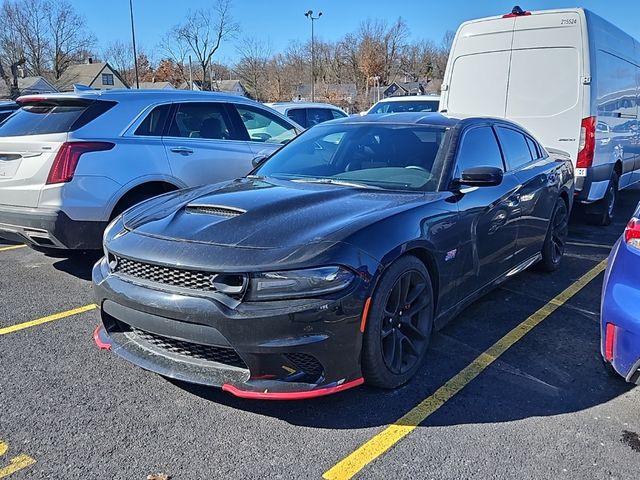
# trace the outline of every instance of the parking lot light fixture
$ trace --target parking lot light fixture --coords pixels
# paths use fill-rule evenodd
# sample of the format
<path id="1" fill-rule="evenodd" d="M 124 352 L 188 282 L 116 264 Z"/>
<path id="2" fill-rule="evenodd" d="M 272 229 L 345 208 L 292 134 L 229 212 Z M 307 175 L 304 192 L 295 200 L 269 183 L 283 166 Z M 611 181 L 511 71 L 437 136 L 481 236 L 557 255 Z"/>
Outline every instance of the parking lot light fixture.
<path id="1" fill-rule="evenodd" d="M 322 15 L 322 12 L 319 12 L 317 17 L 312 16 L 314 12 L 311 10 L 309 10 L 303 14 L 310 19 L 311 23 L 311 101 L 314 102 L 315 100 L 315 52 L 314 29 L 314 21 L 319 19 Z"/>

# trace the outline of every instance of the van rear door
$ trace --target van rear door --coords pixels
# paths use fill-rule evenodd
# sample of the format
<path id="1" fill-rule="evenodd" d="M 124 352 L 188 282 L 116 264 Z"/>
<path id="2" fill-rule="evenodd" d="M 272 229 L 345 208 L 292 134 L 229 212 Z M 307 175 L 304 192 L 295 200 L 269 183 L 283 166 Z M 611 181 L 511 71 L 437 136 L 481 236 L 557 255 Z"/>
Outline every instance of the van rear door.
<path id="1" fill-rule="evenodd" d="M 449 112 L 474 114 L 501 117 L 505 117 L 506 99 L 513 32 L 515 18 L 494 18 L 465 24 L 458 30 L 452 52 L 455 57 L 451 59 L 447 77 L 448 85 L 444 95 L 448 100 L 442 103 Z"/>
<path id="2" fill-rule="evenodd" d="M 590 116 L 583 113 L 583 83 L 585 56 L 589 51 L 583 47 L 583 38 L 582 31 L 584 19 L 577 11 L 560 11 L 516 17 L 515 21 L 512 52 L 505 117 L 517 122 L 532 132 L 543 145 L 569 152 L 575 163 L 577 155 L 582 117 Z"/>

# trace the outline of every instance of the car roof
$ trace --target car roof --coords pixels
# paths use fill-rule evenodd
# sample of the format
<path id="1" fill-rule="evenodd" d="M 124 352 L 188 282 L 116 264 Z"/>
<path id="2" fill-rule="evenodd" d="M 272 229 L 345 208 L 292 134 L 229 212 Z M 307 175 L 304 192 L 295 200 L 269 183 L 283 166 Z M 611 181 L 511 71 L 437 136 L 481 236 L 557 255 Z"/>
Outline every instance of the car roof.
<path id="1" fill-rule="evenodd" d="M 465 114 L 456 114 L 429 112 L 402 112 L 400 113 L 370 114 L 359 116 L 352 116 L 327 122 L 319 125 L 327 125 L 340 123 L 353 124 L 365 124 L 369 123 L 419 125 L 424 125 L 450 127 L 487 123 L 509 125 L 526 132 L 528 131 L 516 123 L 502 118 L 483 116 L 477 116 Z"/>
<path id="2" fill-rule="evenodd" d="M 336 109 L 340 110 L 340 108 L 334 105 L 326 103 L 316 102 L 274 102 L 264 104 L 273 107 L 286 107 L 309 108 L 327 108 Z"/>
<path id="3" fill-rule="evenodd" d="M 390 97 L 379 100 L 378 104 L 379 103 L 407 101 L 440 101 L 441 97 L 438 95 L 408 95 L 406 96 L 400 96 Z"/>
<path id="4" fill-rule="evenodd" d="M 364 124 L 369 123 L 419 125 L 438 125 L 446 127 L 452 127 L 459 124 L 461 119 L 439 113 L 413 112 L 404 112 L 400 113 L 369 114 L 360 116 L 357 115 L 330 121 L 324 124 L 346 123 L 351 124 Z"/>
<path id="5" fill-rule="evenodd" d="M 72 92 L 58 93 L 51 93 L 32 95 L 24 95 L 19 99 L 39 98 L 55 99 L 60 98 L 71 98 L 100 99 L 121 101 L 132 100 L 139 100 L 143 99 L 150 102 L 159 101 L 208 99 L 213 100 L 252 104 L 256 102 L 243 96 L 219 92 L 212 92 L 183 90 L 125 89 L 114 89 L 110 90 L 85 90 Z"/>

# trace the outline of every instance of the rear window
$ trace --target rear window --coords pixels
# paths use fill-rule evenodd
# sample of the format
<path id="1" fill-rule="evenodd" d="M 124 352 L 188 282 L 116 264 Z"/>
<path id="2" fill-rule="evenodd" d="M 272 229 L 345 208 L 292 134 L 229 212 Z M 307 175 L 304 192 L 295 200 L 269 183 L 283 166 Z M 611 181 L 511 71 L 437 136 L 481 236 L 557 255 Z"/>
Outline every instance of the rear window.
<path id="1" fill-rule="evenodd" d="M 96 118 L 114 105 L 114 102 L 74 100 L 70 101 L 41 102 L 26 104 L 22 104 L 20 109 L 0 124 L 0 137 L 12 136 L 37 135 L 69 132 L 78 129 Z"/>
<path id="2" fill-rule="evenodd" d="M 408 100 L 404 101 L 396 101 L 380 102 L 373 107 L 369 113 L 372 114 L 396 113 L 411 112 L 437 112 L 439 107 L 439 101 L 435 100 L 423 101 L 425 100 Z"/>

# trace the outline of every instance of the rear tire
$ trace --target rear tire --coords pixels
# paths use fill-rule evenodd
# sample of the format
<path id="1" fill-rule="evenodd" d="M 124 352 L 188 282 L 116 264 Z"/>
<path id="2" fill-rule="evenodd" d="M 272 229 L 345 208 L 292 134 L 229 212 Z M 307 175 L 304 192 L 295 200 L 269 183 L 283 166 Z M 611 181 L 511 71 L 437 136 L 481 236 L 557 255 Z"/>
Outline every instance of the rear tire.
<path id="1" fill-rule="evenodd" d="M 110 218 L 110 221 L 114 219 L 128 209 L 140 203 L 153 197 L 162 194 L 158 193 L 140 192 L 130 196 L 126 196 L 121 199 L 118 203 L 114 209 Z"/>
<path id="2" fill-rule="evenodd" d="M 588 218 L 590 222 L 595 225 L 606 226 L 612 223 L 615 212 L 617 201 L 619 178 L 618 174 L 615 170 L 612 174 L 607 191 L 604 198 L 596 202 L 588 208 Z"/>
<path id="3" fill-rule="evenodd" d="M 422 365 L 427 351 L 433 325 L 433 291 L 430 276 L 424 264 L 414 256 L 405 256 L 393 263 L 383 275 L 372 297 L 363 342 L 362 369 L 365 382 L 369 385 L 390 389 L 400 386 L 410 380 Z"/>
<path id="4" fill-rule="evenodd" d="M 558 198 L 555 205 L 550 221 L 548 230 L 541 253 L 543 258 L 537 265 L 539 270 L 547 272 L 552 272 L 558 269 L 562 259 L 566 245 L 568 234 L 568 225 L 569 213 L 565 202 L 562 198 Z"/>

